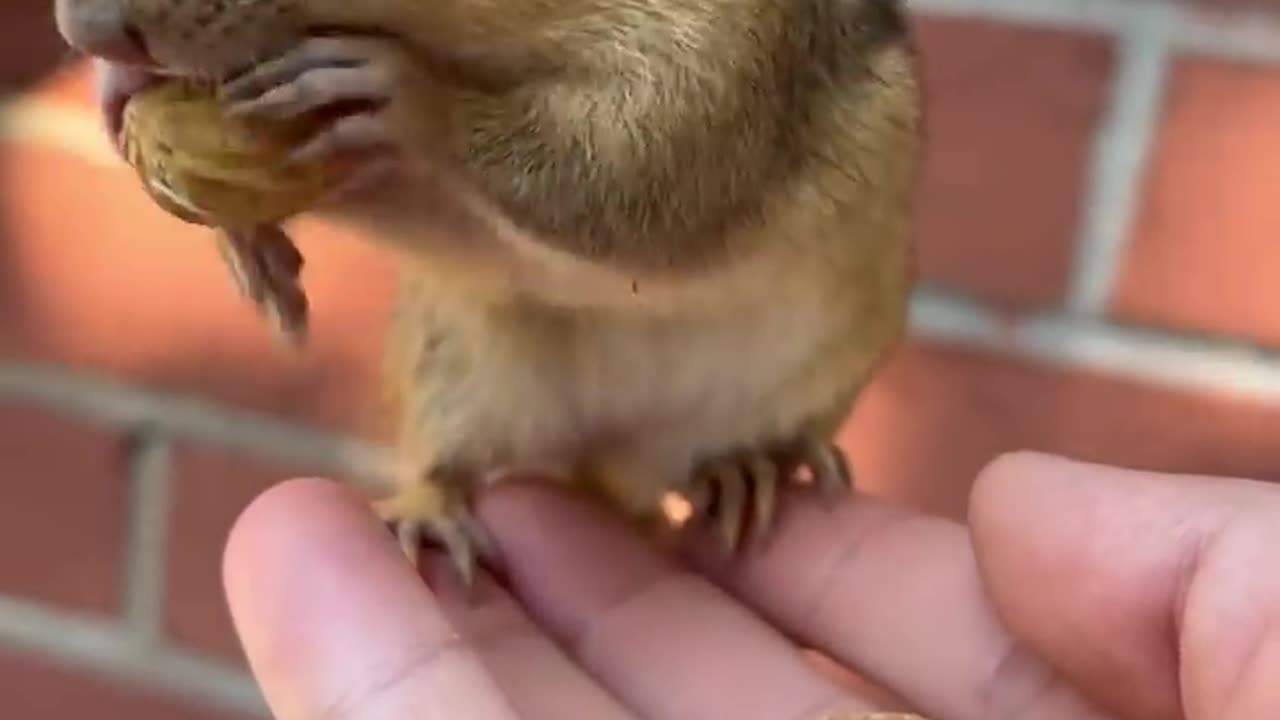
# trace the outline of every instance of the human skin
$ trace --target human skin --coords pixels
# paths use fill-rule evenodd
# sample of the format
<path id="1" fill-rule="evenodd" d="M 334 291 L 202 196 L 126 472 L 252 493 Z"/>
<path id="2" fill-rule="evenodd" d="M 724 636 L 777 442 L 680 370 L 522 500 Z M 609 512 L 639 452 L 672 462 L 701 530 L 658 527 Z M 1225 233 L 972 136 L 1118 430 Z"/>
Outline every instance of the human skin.
<path id="1" fill-rule="evenodd" d="M 418 578 L 359 496 L 329 481 L 301 478 L 266 491 L 243 515 L 229 538 L 224 572 L 231 611 L 264 695 L 279 720 L 458 717 L 486 719 L 627 718 L 804 720 L 826 709 L 873 710 L 875 699 L 820 672 L 796 650 L 796 642 L 819 649 L 876 681 L 933 720 L 1130 718 L 1134 720 L 1260 720 L 1279 716 L 1280 634 L 1280 575 L 1273 570 L 1280 541 L 1280 487 L 1242 480 L 1135 472 L 1030 454 L 1004 456 L 981 473 L 972 492 L 968 526 L 853 496 L 830 511 L 800 495 L 787 505 L 772 543 L 731 563 L 719 553 L 713 537 L 696 539 L 685 565 L 661 555 L 623 526 L 586 504 L 538 483 L 513 483 L 484 495 L 478 511 L 492 529 L 510 571 L 505 589 L 486 577 L 469 604 L 439 558 Z"/>

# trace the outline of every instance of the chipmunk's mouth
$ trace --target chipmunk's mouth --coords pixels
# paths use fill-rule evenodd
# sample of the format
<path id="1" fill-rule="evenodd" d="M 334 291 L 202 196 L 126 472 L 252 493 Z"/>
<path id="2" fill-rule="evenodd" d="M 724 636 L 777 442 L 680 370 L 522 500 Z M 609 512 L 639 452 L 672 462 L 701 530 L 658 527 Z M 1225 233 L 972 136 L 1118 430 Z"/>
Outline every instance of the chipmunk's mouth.
<path id="1" fill-rule="evenodd" d="M 123 131 L 125 110 L 132 97 L 142 90 L 161 80 L 163 74 L 151 68 L 97 60 L 98 99 L 107 132 L 117 149 L 121 149 L 121 136 Z"/>

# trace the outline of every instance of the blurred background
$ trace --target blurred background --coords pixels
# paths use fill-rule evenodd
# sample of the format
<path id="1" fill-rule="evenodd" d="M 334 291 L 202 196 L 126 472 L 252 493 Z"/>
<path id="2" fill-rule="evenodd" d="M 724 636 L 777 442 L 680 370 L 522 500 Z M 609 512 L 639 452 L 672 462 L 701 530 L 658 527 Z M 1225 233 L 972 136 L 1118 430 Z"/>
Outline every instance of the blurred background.
<path id="1" fill-rule="evenodd" d="M 916 231 L 920 275 L 911 337 L 867 394 L 842 435 L 865 489 L 893 500 L 963 520 L 970 482 L 1000 452 L 1029 448 L 1140 468 L 1280 479 L 1280 271 L 1272 267 L 1280 220 L 1280 4 L 1269 0 L 1175 3 L 1158 0 L 921 0 L 914 5 L 927 92 L 930 141 Z M 237 296 L 206 233 L 161 214 L 108 149 L 93 108 L 89 76 L 57 39 L 48 0 L 6 0 L 0 14 L 0 477 L 0 714 L 15 719 L 238 720 L 262 716 L 222 603 L 218 563 L 227 528 L 244 505 L 270 484 L 299 473 L 354 474 L 378 437 L 374 408 L 378 348 L 392 289 L 388 258 L 339 229 L 304 223 L 296 233 L 309 264 L 304 279 L 315 308 L 310 349 L 299 355 L 274 342 L 265 325 Z"/>

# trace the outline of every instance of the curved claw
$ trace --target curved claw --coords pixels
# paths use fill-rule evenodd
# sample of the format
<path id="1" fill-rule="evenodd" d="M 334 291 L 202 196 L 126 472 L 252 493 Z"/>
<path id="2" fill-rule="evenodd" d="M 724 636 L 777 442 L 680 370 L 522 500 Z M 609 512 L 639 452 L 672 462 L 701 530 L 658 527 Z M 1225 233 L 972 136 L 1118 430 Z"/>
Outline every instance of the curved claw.
<path id="1" fill-rule="evenodd" d="M 501 560 L 496 543 L 488 531 L 474 516 L 465 502 L 447 497 L 440 487 L 428 480 L 420 485 L 402 490 L 392 497 L 374 502 L 372 507 L 379 518 L 393 527 L 403 553 L 414 569 L 421 569 L 421 554 L 424 542 L 442 548 L 465 589 L 469 592 L 475 587 L 475 579 L 481 560 L 486 561 L 496 572 L 501 570 Z"/>
<path id="2" fill-rule="evenodd" d="M 799 463 L 808 467 L 812 474 L 814 483 L 825 498 L 830 501 L 852 491 L 854 485 L 853 476 L 844 453 L 839 447 L 830 442 L 811 439 L 804 443 L 800 452 Z"/>
<path id="3" fill-rule="evenodd" d="M 753 514 L 751 523 L 755 545 L 763 543 L 772 528 L 776 513 L 778 489 L 782 476 L 777 465 L 766 457 L 754 456 L 747 462 L 751 486 L 754 492 L 752 500 Z"/>
<path id="4" fill-rule="evenodd" d="M 715 521 L 722 546 L 730 553 L 736 552 L 743 543 L 746 528 L 756 545 L 766 536 L 774 520 L 777 502 L 778 486 L 784 476 L 774 458 L 762 452 L 746 451 L 727 456 L 710 464 L 693 478 L 688 497 L 694 515 Z"/>
<path id="5" fill-rule="evenodd" d="M 718 518 L 720 536 L 726 550 L 733 552 L 738 547 L 746 515 L 747 489 L 747 480 L 740 466 L 735 463 L 723 462 L 717 464 L 713 474 L 717 489 Z"/>
<path id="6" fill-rule="evenodd" d="M 795 470 L 801 467 L 809 468 L 818 489 L 829 502 L 852 490 L 852 476 L 843 451 L 831 442 L 815 438 L 806 438 L 777 448 L 759 448 L 732 452 L 701 467 L 692 477 L 686 496 L 695 517 L 715 522 L 721 543 L 732 553 L 738 549 L 743 539 L 743 528 L 749 523 L 751 544 L 758 546 L 764 543 L 775 524 L 781 486 L 791 480 Z"/>

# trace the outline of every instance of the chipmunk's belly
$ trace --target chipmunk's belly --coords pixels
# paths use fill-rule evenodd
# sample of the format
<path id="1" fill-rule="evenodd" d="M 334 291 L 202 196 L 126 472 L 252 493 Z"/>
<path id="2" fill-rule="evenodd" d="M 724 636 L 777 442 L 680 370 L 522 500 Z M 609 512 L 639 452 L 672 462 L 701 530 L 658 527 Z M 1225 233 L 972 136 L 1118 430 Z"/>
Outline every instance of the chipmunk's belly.
<path id="1" fill-rule="evenodd" d="M 663 491 L 684 484 L 696 463 L 756 443 L 782 440 L 811 418 L 820 399 L 803 396 L 804 379 L 833 330 L 832 312 L 815 293 L 800 292 L 780 297 L 762 286 L 758 302 L 746 302 L 737 310 L 706 314 L 693 307 L 689 314 L 659 318 L 621 317 L 589 326 L 574 339 L 566 397 L 568 445 L 578 462 L 584 461 L 627 497 L 625 503 L 641 507 Z"/>
<path id="2" fill-rule="evenodd" d="M 686 480 L 694 463 L 759 442 L 785 440 L 811 418 L 823 400 L 801 392 L 810 370 L 843 323 L 822 277 L 796 260 L 758 256 L 719 273 L 682 282 L 630 281 L 614 272 L 506 237 L 489 245 L 496 253 L 483 273 L 472 254 L 465 274 L 444 254 L 424 263 L 423 296 L 406 316 L 425 325 L 402 334 L 413 339 L 408 366 L 422 373 L 408 383 L 409 443 L 435 460 L 466 465 L 486 474 L 501 475 L 509 471 L 546 472 L 566 477 L 585 465 L 629 487 L 638 506 Z"/>

